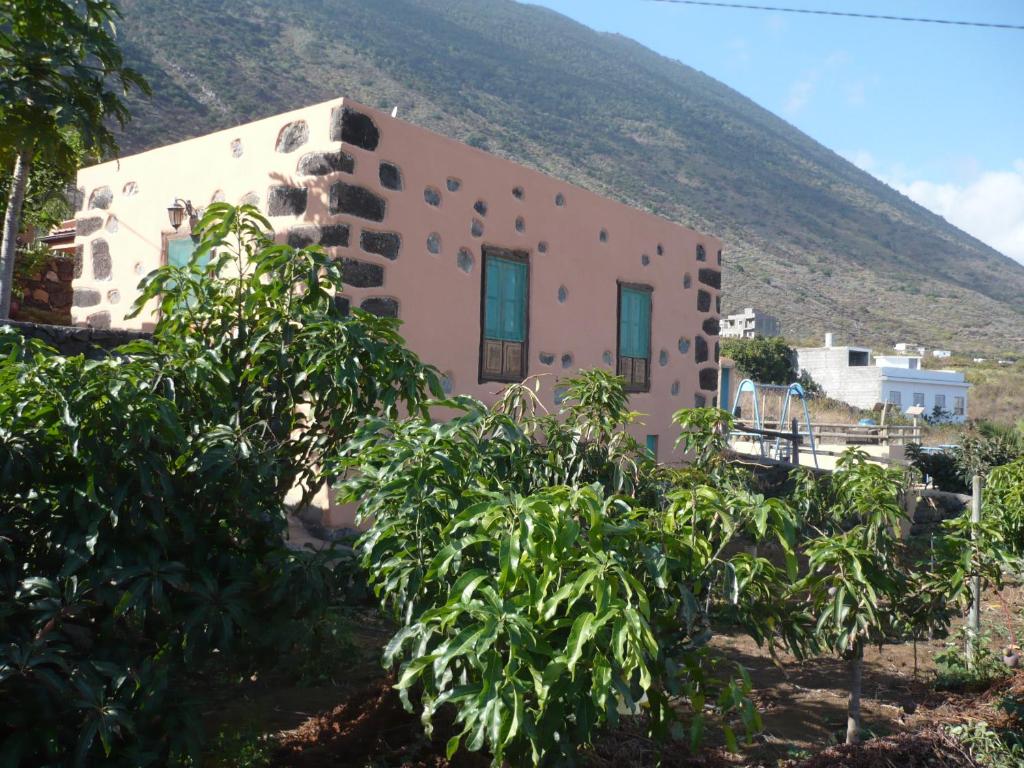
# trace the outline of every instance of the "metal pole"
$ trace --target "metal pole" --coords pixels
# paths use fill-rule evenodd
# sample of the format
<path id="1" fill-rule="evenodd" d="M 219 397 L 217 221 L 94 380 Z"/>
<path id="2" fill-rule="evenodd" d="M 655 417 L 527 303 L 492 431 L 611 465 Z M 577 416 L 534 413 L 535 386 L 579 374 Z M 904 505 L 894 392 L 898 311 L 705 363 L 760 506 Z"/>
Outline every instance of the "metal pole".
<path id="1" fill-rule="evenodd" d="M 968 622 L 966 656 L 969 668 L 974 668 L 976 654 L 976 647 L 980 637 L 980 615 L 981 591 L 980 574 L 975 573 L 971 578 L 971 604 Z M 971 535 L 974 542 L 977 534 L 974 526 L 981 522 L 982 490 L 982 476 L 974 475 L 972 479 L 972 502 L 971 513 L 972 531 Z M 973 561 L 977 561 L 977 546 L 975 542 L 975 549 Z"/>

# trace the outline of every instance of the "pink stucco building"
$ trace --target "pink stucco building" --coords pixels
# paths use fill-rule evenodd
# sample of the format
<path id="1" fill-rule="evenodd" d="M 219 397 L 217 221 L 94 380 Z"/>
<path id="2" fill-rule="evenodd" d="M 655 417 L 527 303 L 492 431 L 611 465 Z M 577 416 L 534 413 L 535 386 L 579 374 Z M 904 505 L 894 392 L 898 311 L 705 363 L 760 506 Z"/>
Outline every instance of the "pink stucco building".
<path id="1" fill-rule="evenodd" d="M 212 201 L 253 202 L 269 217 L 280 241 L 320 244 L 344 261 L 349 305 L 400 317 L 409 346 L 444 373 L 448 388 L 489 400 L 504 382 L 542 374 L 542 393 L 551 407 L 558 378 L 592 366 L 616 369 L 631 383 L 633 408 L 646 414 L 636 436 L 658 446 L 661 459 L 670 459 L 677 432 L 669 421 L 676 409 L 712 402 L 717 388 L 717 345 L 721 243 L 716 239 L 605 198 L 347 100 L 335 100 L 84 169 L 77 176 L 84 206 L 77 216 L 77 245 L 82 256 L 74 284 L 73 320 L 79 324 L 145 327 L 153 317 L 124 320 L 142 276 L 165 261 L 184 258 L 191 252 L 187 222 L 177 232 L 169 225 L 167 207 L 177 197 L 201 208 Z"/>

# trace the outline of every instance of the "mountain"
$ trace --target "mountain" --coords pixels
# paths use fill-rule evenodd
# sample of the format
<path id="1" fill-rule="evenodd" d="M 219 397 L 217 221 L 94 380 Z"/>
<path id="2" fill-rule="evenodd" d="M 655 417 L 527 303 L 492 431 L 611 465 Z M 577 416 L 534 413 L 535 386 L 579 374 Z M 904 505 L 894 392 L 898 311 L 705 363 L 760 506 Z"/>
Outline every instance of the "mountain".
<path id="1" fill-rule="evenodd" d="M 136 116 L 121 140 L 123 153 L 138 151 L 343 95 L 384 109 L 397 105 L 403 118 L 692 227 L 713 233 L 725 239 L 724 311 L 752 305 L 780 316 L 789 339 L 809 339 L 831 329 L 842 342 L 883 344 L 904 339 L 965 352 L 1024 352 L 1024 268 L 901 195 L 768 111 L 713 78 L 618 35 L 601 34 L 549 10 L 503 0 L 124 0 L 125 18 L 119 33 L 129 60 L 147 75 L 156 92 L 151 100 L 131 103 Z"/>

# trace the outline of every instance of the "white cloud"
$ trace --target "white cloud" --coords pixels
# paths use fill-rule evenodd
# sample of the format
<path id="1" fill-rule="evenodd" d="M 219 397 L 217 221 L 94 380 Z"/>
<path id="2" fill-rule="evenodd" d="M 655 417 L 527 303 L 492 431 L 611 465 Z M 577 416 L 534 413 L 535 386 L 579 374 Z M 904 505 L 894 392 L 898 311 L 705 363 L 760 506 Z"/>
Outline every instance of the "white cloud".
<path id="1" fill-rule="evenodd" d="M 942 216 L 948 221 L 1008 256 L 1024 264 L 1024 160 L 1018 160 L 1010 170 L 982 172 L 970 181 L 962 184 L 929 182 L 921 180 L 904 183 L 889 181 L 891 185 L 918 203 Z"/>
<path id="2" fill-rule="evenodd" d="M 816 83 L 816 77 L 809 77 L 795 82 L 791 85 L 785 107 L 786 111 L 790 113 L 795 113 L 800 111 L 808 102 L 813 94 Z"/>

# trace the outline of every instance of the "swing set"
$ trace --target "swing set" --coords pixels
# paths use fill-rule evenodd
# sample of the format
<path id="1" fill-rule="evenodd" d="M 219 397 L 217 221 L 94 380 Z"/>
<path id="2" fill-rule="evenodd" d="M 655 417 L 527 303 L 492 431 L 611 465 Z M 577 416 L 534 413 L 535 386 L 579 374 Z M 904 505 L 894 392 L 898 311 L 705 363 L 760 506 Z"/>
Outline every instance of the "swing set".
<path id="1" fill-rule="evenodd" d="M 802 410 L 804 425 L 815 468 L 819 467 L 815 439 L 807 404 L 807 396 L 799 382 L 788 385 L 761 384 L 745 378 L 737 388 L 733 413 L 738 418 L 742 417 L 744 395 L 749 394 L 752 405 L 753 422 L 750 426 L 738 425 L 729 436 L 748 438 L 758 445 L 762 457 L 794 464 L 799 464 L 799 444 L 804 433 L 797 431 L 798 416 L 791 416 L 792 401 L 799 400 Z M 770 421 L 778 430 L 765 429 L 769 409 L 779 414 Z M 792 418 L 792 433 L 782 431 L 790 418 Z"/>

